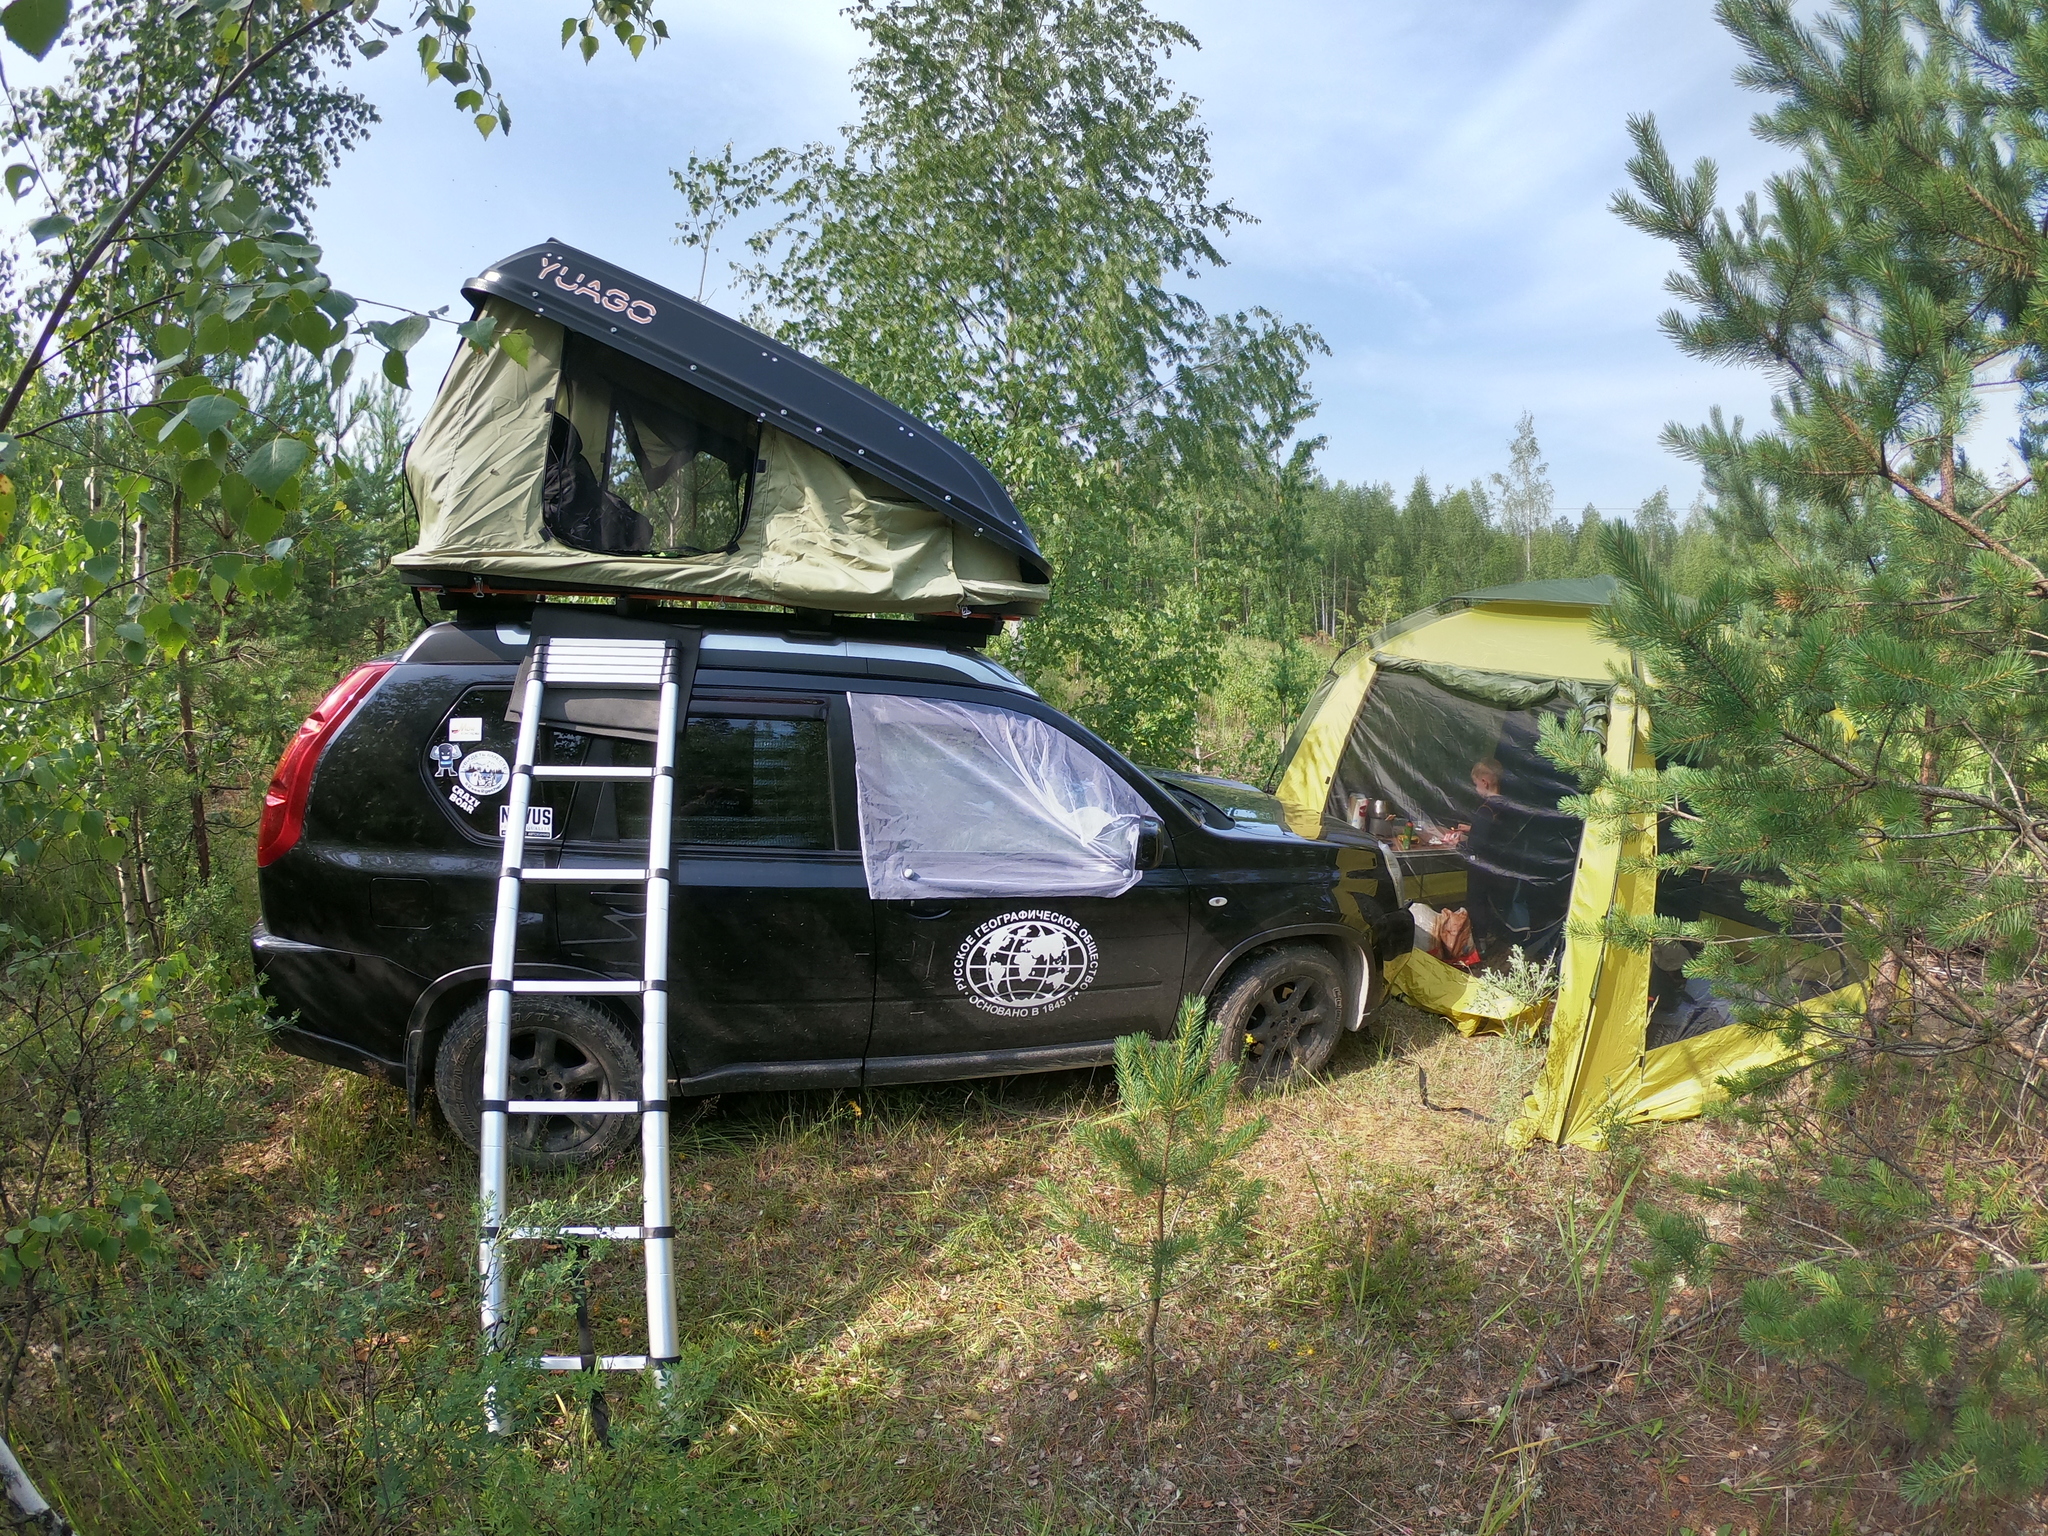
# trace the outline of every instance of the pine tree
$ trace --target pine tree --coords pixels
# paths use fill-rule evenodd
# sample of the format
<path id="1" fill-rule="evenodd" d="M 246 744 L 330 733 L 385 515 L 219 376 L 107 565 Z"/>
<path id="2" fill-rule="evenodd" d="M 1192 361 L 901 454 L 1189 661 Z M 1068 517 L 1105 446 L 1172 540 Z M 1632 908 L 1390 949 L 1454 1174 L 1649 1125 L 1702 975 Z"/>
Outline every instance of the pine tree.
<path id="1" fill-rule="evenodd" d="M 1779 1226 L 1785 1267 L 1746 1291 L 1747 1334 L 1759 1348 L 1840 1366 L 1919 1447 L 1907 1491 L 1923 1499 L 2024 1492 L 2048 1480 L 2048 1313 L 2030 1263 L 2048 1242 L 2038 1187 L 1990 1152 L 1993 1135 L 2039 1136 L 2048 993 L 2048 697 L 2041 679 L 2048 530 L 2036 455 L 2016 477 L 1986 475 L 1964 449 L 1989 381 L 2041 378 L 2046 296 L 2048 16 L 2032 4 L 1839 0 L 1809 25 L 1783 0 L 1723 0 L 1719 13 L 1749 57 L 1740 80 L 1776 98 L 1757 130 L 1800 160 L 1731 212 L 1719 208 L 1713 163 L 1678 172 L 1649 119 L 1638 120 L 1620 217 L 1677 248 L 1666 330 L 1689 356 L 1764 370 L 1777 393 L 1771 427 L 1753 434 L 1739 421 L 1667 429 L 1666 444 L 1701 467 L 1723 531 L 1752 542 L 1758 561 L 1682 600 L 1640 532 L 1609 530 L 1606 550 L 1624 585 L 1611 621 L 1655 677 L 1653 747 L 1669 768 L 1616 781 L 1620 802 L 1670 815 L 1679 848 L 1665 863 L 1743 873 L 1749 901 L 1786 930 L 1754 945 L 1711 944 L 1694 969 L 1733 983 L 1746 1018 L 1808 1045 L 1812 1063 L 1756 1076 L 1748 1112 L 1770 1118 L 1795 1152 L 1771 1177 L 1738 1189 L 1762 1224 L 1794 1202 L 1808 1227 Z M 1794 1012 L 1816 944 L 1838 944 L 1866 980 L 1861 1004 Z M 1826 1219 L 1835 1239 L 1802 1253 L 1792 1235 Z M 1810 1071 L 1812 1094 L 1773 1097 Z M 1985 1195 L 2016 1180 L 2032 1199 Z"/>
<path id="2" fill-rule="evenodd" d="M 1130 1212 L 1124 1218 L 1101 1214 L 1050 1184 L 1043 1189 L 1060 1227 L 1139 1288 L 1144 1317 L 1141 1344 L 1145 1364 L 1148 1413 L 1156 1413 L 1158 1396 L 1158 1334 L 1163 1304 L 1187 1264 L 1241 1245 L 1266 1184 L 1244 1179 L 1234 1163 L 1268 1127 L 1263 1115 L 1225 1129 L 1239 1079 L 1236 1064 L 1218 1059 L 1216 1026 L 1206 1021 L 1202 1001 L 1189 997 L 1182 1004 L 1174 1038 L 1159 1041 L 1138 1033 L 1117 1039 L 1115 1053 L 1120 1106 L 1118 1114 L 1076 1127 L 1075 1138 L 1120 1185 Z"/>

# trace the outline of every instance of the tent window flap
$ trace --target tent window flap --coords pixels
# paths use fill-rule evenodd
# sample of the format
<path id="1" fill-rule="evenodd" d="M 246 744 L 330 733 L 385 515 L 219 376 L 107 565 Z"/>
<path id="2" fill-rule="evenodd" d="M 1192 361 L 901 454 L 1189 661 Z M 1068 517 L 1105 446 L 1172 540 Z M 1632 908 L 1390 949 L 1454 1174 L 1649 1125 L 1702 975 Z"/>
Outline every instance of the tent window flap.
<path id="1" fill-rule="evenodd" d="M 1115 897 L 1137 883 L 1136 848 L 1139 823 L 1149 809 L 1133 788 L 1083 745 L 1034 717 L 996 708 L 890 695 L 849 695 L 855 744 L 858 817 L 869 892 L 877 900 L 959 897 Z"/>

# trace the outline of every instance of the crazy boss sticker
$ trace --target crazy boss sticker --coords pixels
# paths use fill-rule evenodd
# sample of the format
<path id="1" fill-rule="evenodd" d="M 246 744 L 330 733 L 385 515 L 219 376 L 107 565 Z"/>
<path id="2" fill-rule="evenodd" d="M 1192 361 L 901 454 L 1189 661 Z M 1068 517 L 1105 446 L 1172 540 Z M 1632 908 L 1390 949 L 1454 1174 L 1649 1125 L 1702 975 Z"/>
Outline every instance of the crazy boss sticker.
<path id="1" fill-rule="evenodd" d="M 1090 933 L 1068 916 L 1054 911 L 1033 909 L 1007 913 L 987 921 L 969 935 L 956 954 L 953 977 L 960 992 L 979 1008 L 1001 1017 L 1029 1017 L 1061 1007 L 1094 980 L 1098 962 L 1097 944 Z"/>

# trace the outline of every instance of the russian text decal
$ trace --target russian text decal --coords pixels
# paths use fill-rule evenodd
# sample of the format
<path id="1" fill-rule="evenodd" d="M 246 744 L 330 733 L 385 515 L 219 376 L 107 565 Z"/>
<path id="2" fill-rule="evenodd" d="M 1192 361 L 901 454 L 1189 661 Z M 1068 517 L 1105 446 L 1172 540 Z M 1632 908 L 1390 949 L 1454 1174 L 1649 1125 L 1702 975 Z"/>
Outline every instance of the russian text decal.
<path id="1" fill-rule="evenodd" d="M 978 1007 L 1002 1017 L 1030 1017 L 1059 1008 L 1092 983 L 1098 966 L 1097 944 L 1090 933 L 1067 915 L 1051 910 L 1031 909 L 1010 912 L 988 920 L 970 934 L 954 958 L 954 978 L 959 991 Z"/>

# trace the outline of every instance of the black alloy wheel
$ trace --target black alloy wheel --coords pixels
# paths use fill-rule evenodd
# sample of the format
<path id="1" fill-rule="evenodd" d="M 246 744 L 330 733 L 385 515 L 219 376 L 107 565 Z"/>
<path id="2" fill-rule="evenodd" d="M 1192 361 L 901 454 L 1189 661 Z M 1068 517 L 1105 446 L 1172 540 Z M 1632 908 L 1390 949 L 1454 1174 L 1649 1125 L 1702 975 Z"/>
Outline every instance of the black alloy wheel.
<path id="1" fill-rule="evenodd" d="M 601 1162 L 630 1144 L 637 1134 L 638 1117 L 625 1114 L 576 1115 L 571 1107 L 578 1101 L 637 1101 L 640 1096 L 640 1058 L 622 1029 L 607 1013 L 574 999 L 541 996 L 515 998 L 509 1046 L 509 1099 L 561 1102 L 564 1113 L 508 1115 L 508 1153 L 511 1163 L 527 1168 L 566 1169 Z M 445 1117 L 460 1138 L 474 1150 L 480 1143 L 482 1081 L 487 1003 L 481 999 L 465 1010 L 447 1030 L 436 1058 L 435 1090 Z"/>
<path id="2" fill-rule="evenodd" d="M 1248 959 L 1231 972 L 1212 1000 L 1211 1015 L 1218 1025 L 1217 1059 L 1238 1064 L 1246 1089 L 1276 1086 L 1309 1077 L 1327 1063 L 1346 1024 L 1346 983 L 1338 963 L 1320 946 L 1292 945 Z"/>

